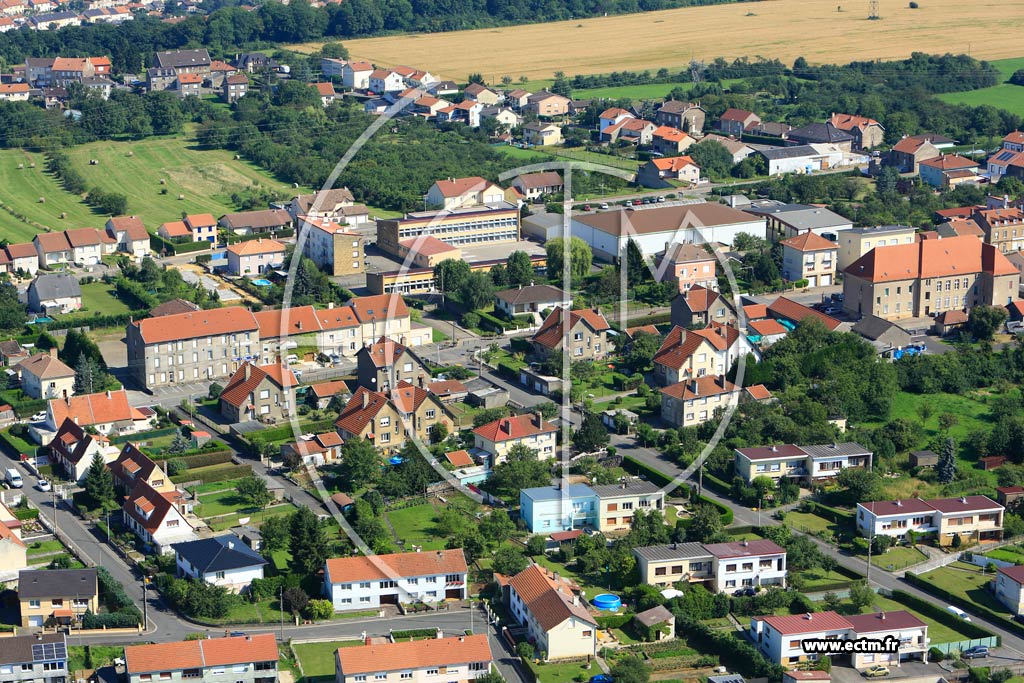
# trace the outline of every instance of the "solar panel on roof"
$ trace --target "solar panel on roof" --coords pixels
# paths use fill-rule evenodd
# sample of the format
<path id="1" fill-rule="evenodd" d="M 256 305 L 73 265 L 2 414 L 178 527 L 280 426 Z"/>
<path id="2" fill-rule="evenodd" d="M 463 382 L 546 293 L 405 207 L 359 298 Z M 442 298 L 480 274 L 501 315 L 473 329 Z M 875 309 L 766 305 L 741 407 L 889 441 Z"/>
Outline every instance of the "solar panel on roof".
<path id="1" fill-rule="evenodd" d="M 1004 151 L 997 156 L 997 160 L 1002 161 L 1006 161 L 1012 158 L 1015 154 L 1014 152 Z"/>
<path id="2" fill-rule="evenodd" d="M 61 642 L 53 643 L 37 643 L 32 645 L 32 652 L 33 662 L 61 660 L 67 659 L 67 653 L 65 643 Z"/>

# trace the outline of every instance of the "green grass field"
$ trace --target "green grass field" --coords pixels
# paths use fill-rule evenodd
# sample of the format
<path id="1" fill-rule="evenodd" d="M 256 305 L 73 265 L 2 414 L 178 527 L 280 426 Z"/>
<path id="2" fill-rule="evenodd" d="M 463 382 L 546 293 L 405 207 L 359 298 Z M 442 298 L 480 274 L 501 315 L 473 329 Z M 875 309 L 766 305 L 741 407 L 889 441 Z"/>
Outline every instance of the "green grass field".
<path id="1" fill-rule="evenodd" d="M 970 601 L 989 608 L 1008 617 L 1012 616 L 1007 608 L 1003 605 L 987 590 L 987 586 L 995 576 L 991 574 L 984 574 L 979 567 L 976 571 L 949 567 L 943 567 L 921 575 L 921 578 L 941 588 Z"/>
<path id="2" fill-rule="evenodd" d="M 292 648 L 305 676 L 333 676 L 335 672 L 335 661 L 334 654 L 339 648 L 361 645 L 361 640 L 349 640 L 347 641 L 335 641 L 312 643 L 293 644 Z"/>
<path id="3" fill-rule="evenodd" d="M 388 511 L 386 514 L 399 539 L 405 542 L 405 546 L 408 551 L 412 545 L 422 546 L 423 550 L 437 550 L 445 548 L 446 540 L 434 531 L 436 510 L 431 504 L 426 503 L 397 510 Z"/>
<path id="4" fill-rule="evenodd" d="M 871 561 L 873 565 L 890 571 L 896 571 L 925 561 L 927 557 L 923 552 L 916 548 L 906 547 L 896 547 L 888 549 L 884 554 L 872 556 Z"/>
<path id="5" fill-rule="evenodd" d="M 1024 87 L 1003 82 L 998 85 L 978 90 L 940 94 L 938 97 L 945 102 L 975 106 L 989 105 L 1008 110 L 1019 115 L 1024 115 Z M 1024 57 L 1015 59 L 993 60 L 992 64 L 998 68 L 1005 82 L 1016 70 L 1024 68 Z"/>
<path id="6" fill-rule="evenodd" d="M 904 610 L 912 614 L 928 624 L 928 635 L 932 643 L 938 643 L 955 642 L 969 639 L 967 635 L 953 629 L 907 607 L 901 603 L 877 594 L 872 604 L 863 609 L 862 613 L 876 612 L 876 607 L 886 611 Z"/>
<path id="7" fill-rule="evenodd" d="M 115 296 L 112 287 L 102 282 L 94 282 L 87 284 L 81 285 L 83 308 L 88 315 L 99 313 L 105 315 L 115 315 L 129 312 L 130 308 L 123 302 Z"/>
<path id="8" fill-rule="evenodd" d="M 13 242 L 29 241 L 45 227 L 57 230 L 81 227 L 102 227 L 106 218 L 94 212 L 77 197 L 65 191 L 54 177 L 44 171 L 45 160 L 43 155 L 15 149 L 0 150 L 0 186 L 4 190 L 0 198 L 0 236 Z M 65 219 L 60 217 L 62 213 L 66 213 Z M 44 204 L 38 201 L 44 197 Z M 19 170 L 19 164 L 25 166 Z"/>

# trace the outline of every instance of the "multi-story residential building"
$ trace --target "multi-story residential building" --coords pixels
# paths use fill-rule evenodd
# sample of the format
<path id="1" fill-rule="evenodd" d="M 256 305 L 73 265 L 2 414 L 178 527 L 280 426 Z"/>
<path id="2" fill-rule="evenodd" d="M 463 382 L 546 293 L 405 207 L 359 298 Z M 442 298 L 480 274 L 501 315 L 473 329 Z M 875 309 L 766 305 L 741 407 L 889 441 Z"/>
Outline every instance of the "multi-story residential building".
<path id="1" fill-rule="evenodd" d="M 131 443 L 126 443 L 115 461 L 108 465 L 114 481 L 115 487 L 122 495 L 127 494 L 131 491 L 137 481 L 145 481 L 150 487 L 159 492 L 173 492 L 176 486 L 171 482 L 168 472 L 151 459 L 144 453 Z M 162 461 L 165 469 L 167 461 Z"/>
<path id="2" fill-rule="evenodd" d="M 743 390 L 727 380 L 725 375 L 706 375 L 676 383 L 660 389 L 662 397 L 661 406 L 661 416 L 664 421 L 676 427 L 685 427 L 696 426 L 713 419 L 730 405 L 738 402 Z"/>
<path id="3" fill-rule="evenodd" d="M 370 77 L 374 70 L 373 65 L 365 61 L 349 61 L 344 66 L 342 72 L 342 83 L 345 88 L 356 90 L 365 90 L 370 88 Z"/>
<path id="4" fill-rule="evenodd" d="M 221 415 L 233 423 L 252 421 L 274 422 L 287 419 L 296 414 L 295 387 L 299 384 L 291 370 L 279 363 L 258 366 L 246 361 L 231 377 L 219 396 L 219 407 Z"/>
<path id="5" fill-rule="evenodd" d="M 844 617 L 833 611 L 817 612 L 800 615 L 766 616 L 752 617 L 748 633 L 760 652 L 775 664 L 792 665 L 807 661 L 815 661 L 822 655 L 804 650 L 803 641 L 830 639 L 844 641 L 868 638 L 882 640 L 888 635 L 893 636 L 900 644 L 898 653 L 857 653 L 851 656 L 851 663 L 856 669 L 875 665 L 900 666 L 902 661 L 919 660 L 926 662 L 929 643 L 927 624 L 908 612 L 899 610 Z"/>
<path id="6" fill-rule="evenodd" d="M 466 598 L 467 582 L 467 566 L 462 549 L 443 550 L 328 559 L 325 565 L 324 588 L 326 597 L 332 601 L 335 611 L 376 609 L 385 604 L 412 603 L 420 602 L 430 604 L 450 599 L 460 600 Z"/>
<path id="7" fill-rule="evenodd" d="M 809 231 L 802 234 L 782 241 L 783 257 L 782 278 L 792 282 L 807 280 L 807 287 L 825 287 L 834 285 L 837 265 L 838 247 L 836 243 L 824 238 L 813 232 Z"/>
<path id="8" fill-rule="evenodd" d="M 690 133 L 700 134 L 706 121 L 706 111 L 698 104 L 673 100 L 668 100 L 661 105 L 655 114 L 656 122 L 664 126 L 669 126 Z"/>
<path id="9" fill-rule="evenodd" d="M 735 471 L 748 485 L 754 478 L 762 476 L 776 480 L 782 477 L 789 477 L 810 483 L 833 478 L 842 470 L 851 467 L 871 467 L 873 453 L 855 442 L 841 442 L 823 445 L 799 446 L 789 444 L 735 449 L 734 454 Z"/>
<path id="10" fill-rule="evenodd" d="M 517 445 L 524 445 L 537 453 L 538 459 L 545 460 L 555 457 L 557 427 L 545 421 L 539 412 L 501 418 L 473 429 L 474 447 L 493 455 L 494 465 L 503 462 L 512 448 Z"/>
<path id="11" fill-rule="evenodd" d="M 995 583 L 995 595 L 997 599 L 1009 608 L 1014 615 L 1020 615 L 1024 610 L 1024 565 L 1013 565 L 1012 566 L 1000 567 L 997 572 Z"/>
<path id="12" fill-rule="evenodd" d="M 244 74 L 240 73 L 225 76 L 222 88 L 222 96 L 227 103 L 231 104 L 237 101 L 246 95 L 248 91 L 249 81 L 248 77 Z"/>
<path id="13" fill-rule="evenodd" d="M 520 489 L 520 516 L 533 533 L 549 533 L 576 529 L 597 527 L 599 500 L 597 495 L 592 488 L 583 484 L 571 484 L 560 487 L 550 486 Z"/>
<path id="14" fill-rule="evenodd" d="M 27 83 L 10 83 L 8 84 L 0 84 L 0 100 L 7 101 L 28 101 L 31 90 Z"/>
<path id="15" fill-rule="evenodd" d="M 713 288 L 698 284 L 695 284 L 672 300 L 671 321 L 673 325 L 687 328 L 697 325 L 707 325 L 712 322 L 723 323 L 732 322 L 736 318 L 732 303 Z"/>
<path id="16" fill-rule="evenodd" d="M 118 435 L 130 433 L 150 428 L 153 416 L 129 405 L 126 390 L 116 390 L 68 397 L 64 399 L 50 399 L 47 405 L 46 427 L 51 431 L 55 431 L 68 419 L 81 428 L 93 427 L 100 435 Z"/>
<path id="17" fill-rule="evenodd" d="M 437 181 L 430 187 L 425 196 L 426 208 L 450 211 L 455 209 L 476 206 L 484 206 L 505 202 L 505 191 L 499 186 L 478 176 L 459 178 L 451 178 Z"/>
<path id="18" fill-rule="evenodd" d="M 742 209 L 745 213 L 765 218 L 767 222 L 768 236 L 771 241 L 781 241 L 800 236 L 810 232 L 833 241 L 840 235 L 854 226 L 850 219 L 824 208 L 802 204 L 765 201 Z"/>
<path id="19" fill-rule="evenodd" d="M 193 96 L 197 97 L 201 95 L 203 79 L 201 75 L 194 73 L 178 73 L 175 78 L 174 84 L 179 96 L 182 98 Z"/>
<path id="20" fill-rule="evenodd" d="M 135 216 L 121 216 L 108 219 L 105 228 L 108 235 L 116 241 L 116 247 L 118 251 L 124 252 L 136 258 L 142 258 L 150 253 L 150 235 L 141 220 Z"/>
<path id="21" fill-rule="evenodd" d="M 769 540 L 755 540 L 712 544 L 705 544 L 704 547 L 712 556 L 713 589 L 717 592 L 725 591 L 730 592 L 736 589 L 757 586 L 776 586 L 785 587 L 787 573 L 786 550 Z"/>
<path id="22" fill-rule="evenodd" d="M 689 542 L 633 548 L 633 554 L 636 558 L 640 578 L 643 583 L 660 587 L 671 586 L 679 582 L 714 584 L 714 557 L 701 543 Z"/>
<path id="23" fill-rule="evenodd" d="M 194 242 L 205 242 L 216 243 L 218 236 L 218 225 L 217 221 L 210 213 L 200 214 L 186 215 L 184 219 L 185 224 L 192 236 Z"/>
<path id="24" fill-rule="evenodd" d="M 94 459 L 98 456 L 107 464 L 113 462 L 118 454 L 117 448 L 111 445 L 109 439 L 101 434 L 88 432 L 70 418 L 66 418 L 56 432 L 53 438 L 47 445 L 47 453 L 51 460 L 63 470 L 67 478 L 75 482 L 83 482 Z"/>
<path id="25" fill-rule="evenodd" d="M 306 217 L 299 217 L 299 232 L 306 232 L 305 253 L 317 266 L 333 276 L 342 276 L 363 273 L 365 260 L 362 236 L 337 223 L 327 219 L 314 219 Z"/>
<path id="26" fill-rule="evenodd" d="M 965 311 L 977 305 L 1005 305 L 1016 298 L 1021 274 L 994 244 L 983 243 L 972 236 L 922 240 L 917 243 L 874 248 L 844 270 L 844 309 L 852 315 L 870 314 L 888 320 L 935 315 L 949 311 Z"/>
<path id="27" fill-rule="evenodd" d="M 16 368 L 20 375 L 22 392 L 28 396 L 37 399 L 66 398 L 74 394 L 75 371 L 57 358 L 57 348 L 52 348 L 49 353 L 39 353 L 31 356 L 17 364 Z"/>
<path id="28" fill-rule="evenodd" d="M 39 268 L 39 259 L 34 242 L 8 244 L 0 255 L 0 266 L 7 272 L 14 274 L 26 274 L 31 277 L 37 273 Z"/>
<path id="29" fill-rule="evenodd" d="M 429 444 L 434 428 L 441 423 L 450 433 L 453 422 L 444 406 L 438 398 L 424 388 L 413 386 L 403 382 L 387 392 L 377 392 L 359 386 L 335 422 L 336 429 L 344 440 L 362 438 L 370 441 L 380 451 L 387 454 L 401 449 L 411 437 Z"/>
<path id="30" fill-rule="evenodd" d="M 243 241 L 229 245 L 226 250 L 227 256 L 227 270 L 230 275 L 249 277 L 259 275 L 273 269 L 280 268 L 284 262 L 285 254 L 285 245 L 275 240 L 260 238 L 253 240 Z"/>
<path id="31" fill-rule="evenodd" d="M 853 263 L 876 247 L 885 246 L 893 246 L 901 244 L 913 244 L 916 240 L 916 228 L 912 226 L 886 225 L 887 226 L 860 227 L 842 231 L 838 236 L 838 268 L 840 272 L 844 271 Z"/>
<path id="32" fill-rule="evenodd" d="M 144 480 L 138 480 L 125 498 L 122 508 L 124 524 L 135 533 L 142 542 L 153 547 L 159 554 L 170 554 L 173 550 L 172 546 L 177 543 L 188 541 L 194 538 L 195 529 L 187 517 L 191 509 L 183 494 L 176 489 L 166 492 L 156 490 Z"/>
<path id="33" fill-rule="evenodd" d="M 839 113 L 832 113 L 827 123 L 853 136 L 853 150 L 866 150 L 883 144 L 885 129 L 878 121 L 863 116 Z"/>
<path id="34" fill-rule="evenodd" d="M 408 213 L 402 218 L 377 221 L 377 243 L 386 253 L 398 255 L 401 242 L 424 235 L 433 236 L 450 245 L 461 246 L 469 244 L 518 241 L 520 237 L 520 213 L 516 206 L 503 200 L 484 205 L 466 206 L 444 211 L 424 211 Z"/>
<path id="35" fill-rule="evenodd" d="M 733 108 L 729 108 L 722 115 L 716 125 L 716 129 L 727 135 L 735 136 L 737 139 L 742 136 L 746 129 L 761 123 L 760 117 L 754 113 L 750 111 Z"/>
<path id="36" fill-rule="evenodd" d="M 6 683 L 65 683 L 68 677 L 66 633 L 41 633 L 6 638 L 0 651 L 0 676 Z"/>
<path id="37" fill-rule="evenodd" d="M 29 311 L 46 315 L 63 314 L 78 310 L 82 307 L 82 295 L 80 283 L 75 276 L 63 273 L 39 274 L 29 285 L 26 297 Z"/>
<path id="38" fill-rule="evenodd" d="M 696 140 L 685 132 L 676 128 L 662 125 L 656 128 L 651 135 L 651 140 L 652 146 L 655 152 L 668 156 L 675 156 L 681 154 L 695 144 Z"/>
<path id="39" fill-rule="evenodd" d="M 230 377 L 245 361 L 260 358 L 260 340 L 259 327 L 252 312 L 242 307 L 227 307 L 222 309 L 203 310 L 134 321 L 127 324 L 126 335 L 129 367 L 140 385 L 147 389 L 179 383 L 216 380 Z"/>
<path id="40" fill-rule="evenodd" d="M 672 282 L 678 285 L 678 292 L 686 292 L 696 285 L 712 290 L 717 289 L 717 260 L 714 254 L 708 252 L 703 246 L 691 243 L 673 245 L 657 255 L 656 262 L 661 282 Z"/>
<path id="41" fill-rule="evenodd" d="M 545 356 L 555 353 L 565 353 L 572 362 L 580 360 L 599 360 L 607 357 L 612 351 L 609 335 L 611 328 L 605 317 L 597 308 L 572 310 L 560 307 L 553 310 L 530 340 L 537 355 Z"/>
<path id="42" fill-rule="evenodd" d="M 503 582 L 507 585 L 506 605 L 513 618 L 526 629 L 530 642 L 534 643 L 537 650 L 546 654 L 546 658 L 552 660 L 596 656 L 596 639 L 597 623 L 584 606 L 581 599 L 569 582 L 534 564 Z"/>
<path id="43" fill-rule="evenodd" d="M 240 592 L 249 587 L 254 579 L 262 579 L 267 561 L 258 553 L 247 545 L 237 535 L 230 534 L 173 544 L 177 575 L 225 587 L 234 592 Z"/>
<path id="44" fill-rule="evenodd" d="M 353 195 L 347 187 L 340 187 L 311 194 L 294 196 L 286 208 L 294 220 L 301 216 L 307 219 L 320 219 L 348 225 L 364 223 L 368 221 L 368 210 L 365 205 L 355 204 Z"/>
<path id="45" fill-rule="evenodd" d="M 187 50 L 178 50 L 163 52 L 157 52 L 155 55 L 157 68 L 171 69 L 177 74 L 194 73 L 204 77 L 209 76 L 211 68 L 211 59 L 206 49 L 191 49 Z"/>
<path id="46" fill-rule="evenodd" d="M 637 182 L 644 187 L 651 188 L 667 188 L 676 186 L 670 181 L 678 181 L 695 186 L 701 182 L 701 167 L 689 156 L 672 156 L 652 159 L 640 167 L 637 173 Z"/>
<path id="47" fill-rule="evenodd" d="M 539 121 L 533 121 L 525 124 L 522 128 L 524 143 L 534 146 L 547 146 L 559 144 L 562 140 L 562 127 L 554 123 Z"/>
<path id="48" fill-rule="evenodd" d="M 860 503 L 857 507 L 857 528 L 863 536 L 884 535 L 899 538 L 904 537 L 909 530 L 920 534 L 935 534 L 939 544 L 943 546 L 952 545 L 956 537 L 967 543 L 1001 540 L 1005 508 L 987 497 L 978 495 L 953 498 L 923 500 L 913 499 Z"/>
<path id="49" fill-rule="evenodd" d="M 383 336 L 375 343 L 363 347 L 356 353 L 358 384 L 370 390 L 384 392 L 404 382 L 417 387 L 425 387 L 430 383 L 431 373 L 425 364 L 412 350 Z"/>
<path id="50" fill-rule="evenodd" d="M 18 573 L 18 600 L 20 604 L 21 625 L 25 627 L 40 627 L 50 624 L 67 624 L 79 621 L 86 611 L 97 612 L 99 607 L 97 569 L 61 569 L 56 570 L 24 570 Z"/>
<path id="51" fill-rule="evenodd" d="M 970 216 L 984 233 L 984 241 L 994 245 L 1003 253 L 1018 251 L 1024 248 L 1024 212 L 1020 207 L 1007 206 L 999 208 L 987 208 L 976 209 Z"/>
<path id="52" fill-rule="evenodd" d="M 677 325 L 667 334 L 653 360 L 655 380 L 662 386 L 669 386 L 682 382 L 707 376 L 727 374 L 739 356 L 750 354 L 760 361 L 760 352 L 736 326 L 713 323 L 702 329 L 686 329 Z"/>
<path id="53" fill-rule="evenodd" d="M 186 680 L 198 683 L 216 683 L 230 678 L 238 683 L 276 683 L 278 679 L 277 663 L 279 655 L 274 634 L 262 634 L 139 645 L 126 646 L 124 656 L 127 682 L 132 683 L 149 683 L 156 681 L 179 683 Z"/>
<path id="54" fill-rule="evenodd" d="M 569 108 L 571 101 L 569 98 L 543 90 L 528 97 L 525 109 L 534 113 L 541 117 L 553 117 L 562 116 L 568 113 Z"/>
<path id="55" fill-rule="evenodd" d="M 634 514 L 639 510 L 647 513 L 664 508 L 664 491 L 652 482 L 640 480 L 626 480 L 616 484 L 591 486 L 598 499 L 597 529 L 603 533 L 614 531 L 627 530 L 631 528 Z"/>
<path id="56" fill-rule="evenodd" d="M 927 184 L 939 189 L 952 188 L 962 183 L 978 181 L 981 164 L 973 160 L 954 154 L 943 154 L 938 157 L 920 162 L 919 169 L 921 180 Z"/>
<path id="57" fill-rule="evenodd" d="M 471 681 L 488 673 L 491 669 L 493 658 L 487 636 L 483 634 L 442 638 L 440 634 L 436 639 L 402 641 L 373 644 L 368 641 L 365 645 L 339 648 L 335 654 L 336 674 L 335 683 L 364 683 L 371 680 L 381 683 L 434 683 L 438 681 Z"/>

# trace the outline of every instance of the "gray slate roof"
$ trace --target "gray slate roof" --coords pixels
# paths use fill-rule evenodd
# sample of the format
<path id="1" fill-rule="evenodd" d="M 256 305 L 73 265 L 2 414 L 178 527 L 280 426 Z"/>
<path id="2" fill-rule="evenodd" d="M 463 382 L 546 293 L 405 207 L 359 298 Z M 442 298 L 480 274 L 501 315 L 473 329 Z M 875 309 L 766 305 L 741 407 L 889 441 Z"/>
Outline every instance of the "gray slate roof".
<path id="1" fill-rule="evenodd" d="M 40 570 L 24 570 L 19 572 L 18 589 L 18 595 L 21 600 L 30 599 L 75 596 L 85 598 L 95 595 L 98 589 L 96 568 L 88 569 Z"/>
<path id="2" fill-rule="evenodd" d="M 854 442 L 842 442 L 838 443 L 806 446 L 800 446 L 800 449 L 813 457 L 845 456 L 864 455 L 871 454 L 870 450 Z"/>
<path id="3" fill-rule="evenodd" d="M 239 538 L 233 534 L 226 535 L 175 544 L 171 546 L 179 556 L 187 560 L 202 573 L 231 570 L 266 565 L 267 561 L 258 553 L 254 551 Z"/>
<path id="4" fill-rule="evenodd" d="M 904 329 L 890 321 L 871 315 L 866 315 L 852 327 L 852 331 L 870 340 L 876 340 L 891 329 L 896 328 L 910 336 Z"/>
<path id="5" fill-rule="evenodd" d="M 766 149 L 759 150 L 764 157 L 769 160 L 774 160 L 815 156 L 820 156 L 819 152 L 809 145 L 797 145 L 797 146 Z"/>
<path id="6" fill-rule="evenodd" d="M 29 286 L 30 294 L 33 290 L 40 301 L 64 298 L 81 297 L 82 295 L 80 284 L 74 276 L 63 274 L 44 274 L 38 276 Z"/>
<path id="7" fill-rule="evenodd" d="M 534 285 L 513 289 L 504 290 L 496 293 L 496 297 L 511 304 L 543 303 L 550 302 L 562 302 L 571 300 L 571 296 L 559 288 L 549 285 Z"/>
<path id="8" fill-rule="evenodd" d="M 812 123 L 805 126 L 790 130 L 788 134 L 789 139 L 798 140 L 810 143 L 839 143 L 852 141 L 854 137 L 845 131 L 838 128 L 829 123 Z"/>
<path id="9" fill-rule="evenodd" d="M 712 556 L 710 552 L 706 550 L 702 544 L 694 542 L 678 543 L 634 548 L 634 553 L 649 561 L 684 560 L 702 558 L 710 559 Z"/>
<path id="10" fill-rule="evenodd" d="M 671 611 L 660 604 L 650 609 L 636 614 L 633 618 L 638 622 L 649 627 L 669 621 L 674 621 L 675 617 Z"/>
<path id="11" fill-rule="evenodd" d="M 61 633 L 43 633 L 45 634 L 17 636 L 3 639 L 3 645 L 0 649 L 0 664 L 16 664 L 63 660 L 67 657 L 65 634 Z"/>
<path id="12" fill-rule="evenodd" d="M 661 487 L 649 481 L 637 480 L 630 480 L 626 482 L 617 484 L 591 486 L 592 489 L 600 498 L 625 496 L 630 495 L 653 494 L 661 491 Z"/>
<path id="13" fill-rule="evenodd" d="M 211 61 L 208 51 L 205 49 L 194 49 L 190 50 L 179 50 L 155 53 L 158 66 L 165 68 L 181 68 L 199 66 L 210 65 Z"/>

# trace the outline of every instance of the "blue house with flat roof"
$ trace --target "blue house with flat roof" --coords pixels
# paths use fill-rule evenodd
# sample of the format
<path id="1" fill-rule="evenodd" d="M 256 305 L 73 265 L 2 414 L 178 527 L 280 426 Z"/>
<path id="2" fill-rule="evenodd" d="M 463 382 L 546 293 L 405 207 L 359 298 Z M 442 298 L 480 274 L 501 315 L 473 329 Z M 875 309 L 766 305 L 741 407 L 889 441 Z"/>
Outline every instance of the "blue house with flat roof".
<path id="1" fill-rule="evenodd" d="M 574 484 L 563 488 L 553 486 L 522 489 L 520 493 L 520 514 L 531 532 L 549 534 L 555 532 L 587 527 L 598 528 L 598 494 L 587 485 Z"/>

